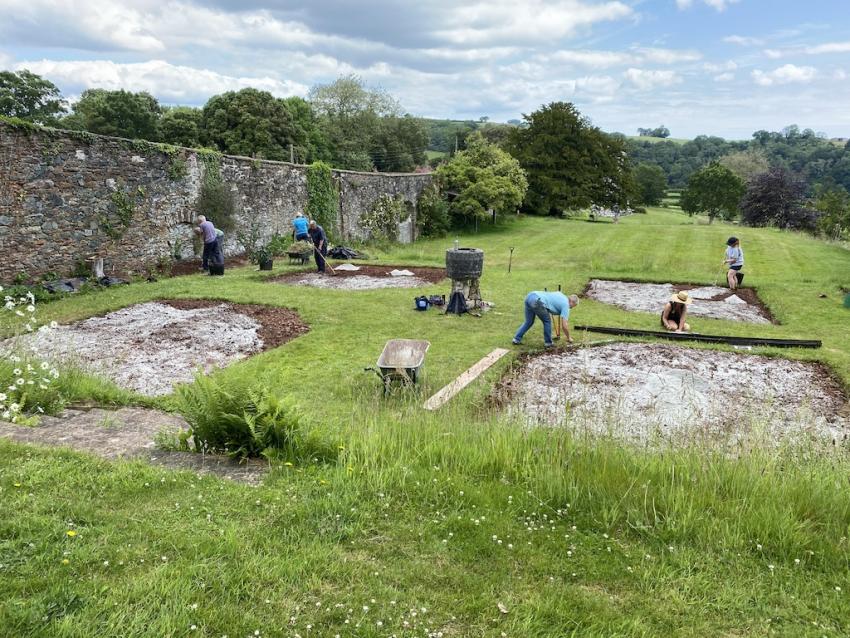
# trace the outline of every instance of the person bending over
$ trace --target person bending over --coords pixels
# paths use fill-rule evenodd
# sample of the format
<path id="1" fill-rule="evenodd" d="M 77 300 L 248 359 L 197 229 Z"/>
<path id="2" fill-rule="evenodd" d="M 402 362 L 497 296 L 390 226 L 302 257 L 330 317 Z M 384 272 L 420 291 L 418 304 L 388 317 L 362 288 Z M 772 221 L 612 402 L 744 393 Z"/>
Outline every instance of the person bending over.
<path id="1" fill-rule="evenodd" d="M 210 260 L 216 257 L 218 249 L 218 238 L 216 230 L 212 222 L 208 221 L 204 215 L 197 215 L 196 220 L 197 226 L 194 232 L 202 237 L 204 244 L 202 256 L 202 270 L 208 270 Z"/>
<path id="2" fill-rule="evenodd" d="M 687 314 L 687 306 L 692 303 L 692 299 L 686 291 L 681 291 L 672 295 L 670 299 L 665 305 L 662 311 L 661 318 L 661 324 L 663 328 L 670 331 L 685 332 L 690 330 L 689 324 L 685 321 Z"/>
<path id="3" fill-rule="evenodd" d="M 297 213 L 295 218 L 292 222 L 294 241 L 309 241 L 308 226 L 308 221 L 302 212 Z"/>
<path id="4" fill-rule="evenodd" d="M 524 322 L 517 331 L 511 342 L 515 345 L 519 345 L 524 335 L 533 325 L 535 318 L 539 318 L 543 324 L 544 344 L 547 349 L 554 346 L 552 339 L 552 322 L 550 315 L 557 315 L 568 342 L 572 343 L 573 339 L 570 335 L 568 323 L 570 310 L 578 305 L 579 301 L 578 297 L 573 294 L 568 297 L 560 292 L 546 292 L 535 291 L 528 293 L 524 301 Z"/>

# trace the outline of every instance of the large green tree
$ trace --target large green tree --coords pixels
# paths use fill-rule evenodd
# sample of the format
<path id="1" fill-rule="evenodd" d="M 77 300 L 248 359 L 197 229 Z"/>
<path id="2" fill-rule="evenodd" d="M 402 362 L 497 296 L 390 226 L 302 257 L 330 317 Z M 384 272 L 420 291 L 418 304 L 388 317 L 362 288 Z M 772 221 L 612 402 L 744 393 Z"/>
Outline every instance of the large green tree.
<path id="1" fill-rule="evenodd" d="M 22 70 L 17 72 L 5 71 L 0 71 L 0 115 L 18 118 L 36 123 L 50 125 L 56 124 L 58 117 L 66 111 L 65 103 L 61 96 L 59 89 L 51 82 L 27 70 Z"/>
<path id="2" fill-rule="evenodd" d="M 368 87 L 359 76 L 350 75 L 339 78 L 331 84 L 317 86 L 310 90 L 309 99 L 317 115 L 329 145 L 332 164 L 337 167 L 355 170 L 410 170 L 413 166 L 424 162 L 424 151 L 427 145 L 427 138 L 418 119 L 403 115 L 403 110 L 396 100 L 383 90 Z"/>
<path id="3" fill-rule="evenodd" d="M 818 212 L 809 207 L 806 197 L 808 185 L 805 179 L 786 169 L 779 167 L 774 167 L 767 172 L 757 176 L 751 180 L 741 201 L 742 221 L 749 226 L 774 226 L 786 229 L 813 230 L 817 227 Z"/>
<path id="4" fill-rule="evenodd" d="M 193 148 L 201 145 L 202 110 L 196 108 L 188 107 L 164 107 L 162 115 L 158 122 L 158 140 L 166 143 Z"/>
<path id="5" fill-rule="evenodd" d="M 468 137 L 466 149 L 455 154 L 450 161 L 440 166 L 437 171 L 438 178 L 444 191 L 453 197 L 449 208 L 456 219 L 469 220 L 486 217 L 489 213 L 493 216 L 516 211 L 522 202 L 528 186 L 526 176 L 518 161 L 509 154 L 484 139 L 479 133 Z"/>
<path id="6" fill-rule="evenodd" d="M 681 208 L 689 214 L 704 213 L 708 215 L 710 224 L 719 214 L 726 218 L 732 218 L 737 214 L 739 203 L 744 192 L 744 185 L 742 180 L 731 170 L 718 162 L 712 162 L 693 174 L 688 180 L 688 184 L 681 197 Z"/>
<path id="7" fill-rule="evenodd" d="M 134 93 L 122 90 L 89 89 L 83 92 L 79 101 L 74 105 L 72 114 L 62 120 L 62 126 L 84 130 L 94 133 L 121 137 L 153 140 L 157 139 L 157 126 L 161 111 L 158 101 L 147 92 Z"/>
<path id="8" fill-rule="evenodd" d="M 720 158 L 720 163 L 731 170 L 744 182 L 749 182 L 752 178 L 769 170 L 770 166 L 767 155 L 763 149 L 755 148 L 739 151 L 734 151 Z"/>
<path id="9" fill-rule="evenodd" d="M 291 156 L 307 159 L 310 134 L 293 116 L 285 101 L 274 97 L 271 93 L 251 88 L 246 88 L 239 91 L 233 91 L 213 96 L 202 109 L 202 140 L 206 145 L 214 147 L 226 153 L 288 162 Z"/>
<path id="10" fill-rule="evenodd" d="M 527 174 L 529 185 L 523 207 L 529 213 L 543 215 L 561 215 L 569 211 L 588 207 L 593 204 L 626 207 L 633 194 L 633 182 L 624 143 L 621 137 L 606 134 L 590 124 L 571 103 L 554 102 L 529 115 L 523 115 L 528 126 L 513 128 L 505 147 L 518 160 Z"/>
<path id="11" fill-rule="evenodd" d="M 634 170 L 634 174 L 637 190 L 637 200 L 640 204 L 648 206 L 657 206 L 661 204 L 667 189 L 667 181 L 663 170 L 655 164 L 641 163 Z"/>
<path id="12" fill-rule="evenodd" d="M 850 193 L 841 186 L 832 186 L 818 189 L 814 207 L 821 213 L 817 223 L 821 232 L 828 237 L 835 239 L 839 239 L 847 235 L 850 231 Z"/>

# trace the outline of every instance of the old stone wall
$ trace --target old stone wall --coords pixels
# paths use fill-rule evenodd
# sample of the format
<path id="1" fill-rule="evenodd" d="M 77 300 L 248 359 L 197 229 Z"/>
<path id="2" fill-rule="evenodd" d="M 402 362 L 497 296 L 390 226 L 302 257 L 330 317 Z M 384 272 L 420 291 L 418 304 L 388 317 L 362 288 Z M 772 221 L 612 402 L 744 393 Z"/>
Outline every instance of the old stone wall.
<path id="1" fill-rule="evenodd" d="M 175 253 L 188 258 L 194 253 L 192 227 L 196 200 L 206 171 L 212 170 L 211 161 L 234 196 L 236 204 L 236 230 L 226 237 L 225 252 L 231 255 L 243 251 L 236 236 L 257 221 L 264 237 L 291 232 L 291 219 L 307 205 L 307 166 L 201 153 L 190 149 L 160 147 L 149 143 L 74 132 L 24 128 L 0 121 L 0 281 L 9 281 L 23 271 L 34 277 L 50 272 L 65 275 L 90 258 L 104 257 L 109 271 L 138 273 L 172 259 Z M 433 178 L 427 174 L 388 174 L 333 171 L 340 197 L 336 232 L 342 240 L 364 238 L 359 219 L 382 193 L 402 196 L 412 216 L 399 226 L 399 241 L 415 240 L 415 205 L 419 195 Z"/>

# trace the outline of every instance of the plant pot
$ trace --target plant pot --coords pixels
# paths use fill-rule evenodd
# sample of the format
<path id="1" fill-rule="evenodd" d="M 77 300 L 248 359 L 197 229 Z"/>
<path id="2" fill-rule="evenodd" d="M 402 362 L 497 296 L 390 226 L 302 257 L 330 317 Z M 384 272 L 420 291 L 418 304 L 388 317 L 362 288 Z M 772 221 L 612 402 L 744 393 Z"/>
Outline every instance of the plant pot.
<path id="1" fill-rule="evenodd" d="M 209 274 L 212 276 L 224 276 L 224 264 L 209 264 Z"/>
<path id="2" fill-rule="evenodd" d="M 272 258 L 265 260 L 259 260 L 259 270 L 264 271 L 271 271 L 273 268 L 273 260 Z"/>

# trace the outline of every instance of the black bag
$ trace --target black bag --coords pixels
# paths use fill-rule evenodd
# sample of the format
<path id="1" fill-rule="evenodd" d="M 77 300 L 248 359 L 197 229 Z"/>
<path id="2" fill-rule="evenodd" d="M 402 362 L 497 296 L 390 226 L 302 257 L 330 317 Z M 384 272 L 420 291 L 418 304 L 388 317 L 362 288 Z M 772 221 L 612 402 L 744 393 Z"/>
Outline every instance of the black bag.
<path id="1" fill-rule="evenodd" d="M 425 311 L 429 308 L 430 303 L 427 297 L 423 296 L 420 296 L 415 298 L 414 302 L 416 311 Z"/>
<path id="2" fill-rule="evenodd" d="M 446 311 L 447 314 L 451 313 L 460 315 L 469 312 L 463 292 L 456 291 L 451 296 Z"/>

